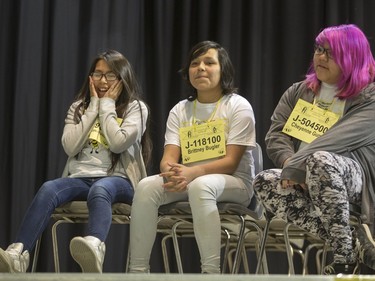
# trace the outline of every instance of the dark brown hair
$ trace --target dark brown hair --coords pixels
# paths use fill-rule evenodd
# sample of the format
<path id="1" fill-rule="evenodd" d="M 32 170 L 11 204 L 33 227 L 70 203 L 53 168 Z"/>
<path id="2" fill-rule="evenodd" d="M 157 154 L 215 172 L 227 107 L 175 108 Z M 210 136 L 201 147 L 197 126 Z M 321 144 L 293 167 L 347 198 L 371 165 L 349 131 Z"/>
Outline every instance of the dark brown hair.
<path id="1" fill-rule="evenodd" d="M 128 60 L 120 53 L 114 50 L 109 50 L 99 54 L 94 59 L 89 69 L 89 76 L 95 69 L 96 65 L 99 60 L 104 60 L 110 68 L 121 80 L 123 84 L 123 88 L 116 102 L 116 112 L 118 116 L 124 119 L 126 110 L 130 102 L 137 100 L 139 105 L 140 110 L 141 120 L 145 118 L 142 113 L 140 101 L 141 90 L 132 67 Z M 80 122 L 82 114 L 87 108 L 90 102 L 89 80 L 86 78 L 76 98 L 77 101 L 82 101 L 76 109 L 74 116 L 76 122 Z M 152 145 L 149 132 L 150 114 L 147 115 L 146 128 L 141 140 L 142 150 L 142 155 L 147 166 L 151 157 Z M 108 170 L 109 174 L 113 172 L 119 160 L 121 154 L 112 153 L 112 163 Z M 150 113 L 149 107 L 144 103 L 147 107 L 149 113 Z"/>
<path id="2" fill-rule="evenodd" d="M 189 96 L 188 100 L 192 100 L 196 99 L 197 95 L 197 90 L 191 85 L 189 77 L 189 70 L 191 62 L 198 57 L 205 54 L 209 49 L 213 49 L 217 50 L 218 54 L 218 59 L 220 64 L 221 70 L 221 77 L 220 81 L 221 87 L 223 91 L 222 95 L 231 94 L 229 93 L 237 92 L 237 88 L 234 87 L 234 68 L 227 52 L 221 45 L 215 42 L 211 41 L 202 41 L 194 46 L 190 51 L 187 58 L 185 66 L 179 71 L 183 78 L 189 85 L 192 89 L 194 95 Z"/>

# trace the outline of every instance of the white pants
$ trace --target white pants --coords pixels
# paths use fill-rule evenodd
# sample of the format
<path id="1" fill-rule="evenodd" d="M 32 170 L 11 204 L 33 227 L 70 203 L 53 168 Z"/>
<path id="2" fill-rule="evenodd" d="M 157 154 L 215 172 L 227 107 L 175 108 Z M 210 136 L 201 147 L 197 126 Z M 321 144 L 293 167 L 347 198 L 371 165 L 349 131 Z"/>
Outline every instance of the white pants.
<path id="1" fill-rule="evenodd" d="M 162 205 L 177 201 L 189 201 L 191 207 L 194 224 L 194 231 L 201 258 L 201 268 L 202 272 L 213 273 L 220 273 L 220 256 L 221 230 L 220 219 L 216 203 L 219 202 L 233 202 L 248 206 L 253 192 L 252 187 L 247 187 L 242 180 L 230 175 L 218 174 L 212 174 L 199 177 L 192 181 L 188 186 L 187 190 L 183 192 L 166 192 L 162 186 L 164 180 L 158 175 L 151 176 L 144 179 L 137 185 L 134 196 L 131 215 L 130 234 L 130 263 L 129 268 L 130 272 L 149 272 L 149 261 L 153 245 L 156 237 L 158 214 L 158 207 Z"/>

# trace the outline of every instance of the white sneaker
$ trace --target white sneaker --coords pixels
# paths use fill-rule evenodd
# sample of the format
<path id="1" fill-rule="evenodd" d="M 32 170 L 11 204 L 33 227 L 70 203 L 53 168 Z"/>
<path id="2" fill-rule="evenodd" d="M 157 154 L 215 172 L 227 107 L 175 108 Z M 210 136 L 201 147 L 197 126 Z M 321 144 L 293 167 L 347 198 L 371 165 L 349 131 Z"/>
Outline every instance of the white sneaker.
<path id="1" fill-rule="evenodd" d="M 21 243 L 14 243 L 10 245 L 9 245 L 7 249 L 4 251 L 4 250 L 0 248 L 0 272 L 15 273 L 21 273 L 26 272 L 29 265 L 29 259 L 30 261 L 29 252 L 27 251 L 23 251 L 23 244 Z"/>
<path id="2" fill-rule="evenodd" d="M 71 240 L 70 245 L 70 251 L 73 258 L 80 266 L 83 272 L 93 272 L 102 273 L 102 269 L 104 260 L 105 252 L 105 246 L 104 242 L 102 242 L 97 238 L 93 236 L 87 236 L 83 237 L 76 237 Z"/>

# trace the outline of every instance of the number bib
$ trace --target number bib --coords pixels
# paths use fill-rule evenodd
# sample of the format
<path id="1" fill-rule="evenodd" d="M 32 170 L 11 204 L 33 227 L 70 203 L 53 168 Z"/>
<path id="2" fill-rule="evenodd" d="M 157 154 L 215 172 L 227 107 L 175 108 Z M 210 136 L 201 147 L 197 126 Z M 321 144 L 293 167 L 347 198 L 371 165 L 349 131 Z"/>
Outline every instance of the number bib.
<path id="1" fill-rule="evenodd" d="M 224 156 L 226 155 L 225 126 L 225 120 L 216 120 L 210 122 L 192 126 L 181 128 L 179 130 L 181 146 L 182 160 L 183 164 Z"/>
<path id="2" fill-rule="evenodd" d="M 89 138 L 89 139 L 97 141 L 97 142 L 102 144 L 105 148 L 108 148 L 108 144 L 106 139 L 102 132 L 99 121 L 100 120 L 96 119 L 95 123 L 90 133 Z M 117 118 L 117 121 L 119 125 L 120 125 L 123 119 L 121 118 Z"/>
<path id="3" fill-rule="evenodd" d="M 338 121 L 340 115 L 332 112 L 325 109 L 322 109 L 312 104 L 301 99 L 299 99 L 287 121 L 282 131 L 283 132 L 304 142 L 310 143 L 318 137 L 322 135 Z"/>

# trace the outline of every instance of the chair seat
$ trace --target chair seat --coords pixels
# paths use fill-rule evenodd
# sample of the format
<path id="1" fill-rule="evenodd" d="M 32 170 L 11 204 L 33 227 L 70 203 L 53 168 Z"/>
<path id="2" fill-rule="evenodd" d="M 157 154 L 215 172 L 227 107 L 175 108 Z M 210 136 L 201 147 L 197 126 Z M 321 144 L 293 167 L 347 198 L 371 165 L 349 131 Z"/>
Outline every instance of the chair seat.
<path id="1" fill-rule="evenodd" d="M 54 260 L 55 268 L 55 272 L 60 272 L 59 257 L 58 248 L 57 227 L 60 225 L 66 223 L 87 223 L 89 216 L 89 211 L 87 205 L 87 201 L 71 201 L 60 206 L 56 208 L 51 217 L 55 221 L 52 226 L 52 239 Z M 114 203 L 112 206 L 112 224 L 130 224 L 131 205 L 124 203 Z M 32 267 L 32 272 L 36 271 L 38 257 L 40 245 L 40 238 L 36 245 L 36 249 L 34 255 L 34 261 Z"/>
<path id="2" fill-rule="evenodd" d="M 263 208 L 261 204 L 257 201 L 255 197 L 253 197 L 249 206 L 247 207 L 237 203 L 229 202 L 221 202 L 217 203 L 218 210 L 220 215 L 225 215 L 223 214 L 232 215 L 249 216 L 254 219 L 261 219 L 263 216 Z M 189 202 L 185 201 L 178 202 L 173 202 L 159 207 L 159 215 L 165 216 L 186 215 L 191 215 L 191 208 Z"/>
<path id="3" fill-rule="evenodd" d="M 66 203 L 56 208 L 52 216 L 55 217 L 59 215 L 67 214 L 72 215 L 88 215 L 89 213 L 87 206 L 87 202 L 85 201 L 72 201 L 67 203 Z M 114 203 L 112 206 L 112 212 L 113 214 L 126 215 L 130 215 L 131 210 L 131 206 L 127 204 L 123 203 Z"/>
<path id="4" fill-rule="evenodd" d="M 218 210 L 220 215 L 222 229 L 226 245 L 229 246 L 231 237 L 237 237 L 236 250 L 236 255 L 231 272 L 237 273 L 240 259 L 240 250 L 243 244 L 243 240 L 246 232 L 246 235 L 254 230 L 257 232 L 256 237 L 260 238 L 260 229 L 257 225 L 256 221 L 263 218 L 263 208 L 254 195 L 248 207 L 236 203 L 228 202 L 221 202 L 217 203 Z M 176 254 L 177 267 L 178 267 L 180 273 L 183 273 L 181 259 L 178 247 L 177 237 L 194 237 L 194 234 L 192 224 L 193 221 L 191 209 L 189 202 L 185 201 L 173 202 L 159 207 L 159 220 L 158 231 L 165 235 L 163 242 L 165 246 L 165 240 L 169 238 L 173 238 L 174 247 Z M 249 221 L 245 222 L 246 216 L 253 219 L 253 225 L 247 225 L 249 228 L 245 232 L 245 224 L 251 223 Z M 169 267 L 167 257 L 164 256 L 165 266 L 167 272 L 169 272 Z M 225 272 L 227 255 L 225 254 L 224 259 L 223 269 Z M 166 253 L 166 249 L 163 248 L 163 253 Z M 227 247 L 226 252 L 227 254 L 229 250 Z"/>
<path id="5" fill-rule="evenodd" d="M 322 249 L 322 258 L 317 265 L 317 271 L 321 273 L 326 263 L 326 254 L 329 248 L 328 244 L 316 235 L 302 229 L 295 225 L 276 218 L 273 214 L 268 213 L 267 216 L 266 226 L 264 226 L 264 236 L 262 237 L 261 248 L 261 257 L 264 253 L 266 240 L 270 238 L 276 240 L 271 240 L 271 244 L 276 245 L 279 243 L 284 244 L 287 256 L 289 269 L 289 274 L 295 274 L 293 259 L 294 244 L 292 240 L 296 241 L 297 240 L 307 241 L 311 244 L 305 250 L 303 263 L 303 275 L 307 274 L 307 270 L 308 254 L 312 247 Z M 350 220 L 350 225 L 362 224 L 361 207 L 355 204 L 351 203 L 349 204 Z M 259 272 L 259 264 L 256 271 Z"/>

